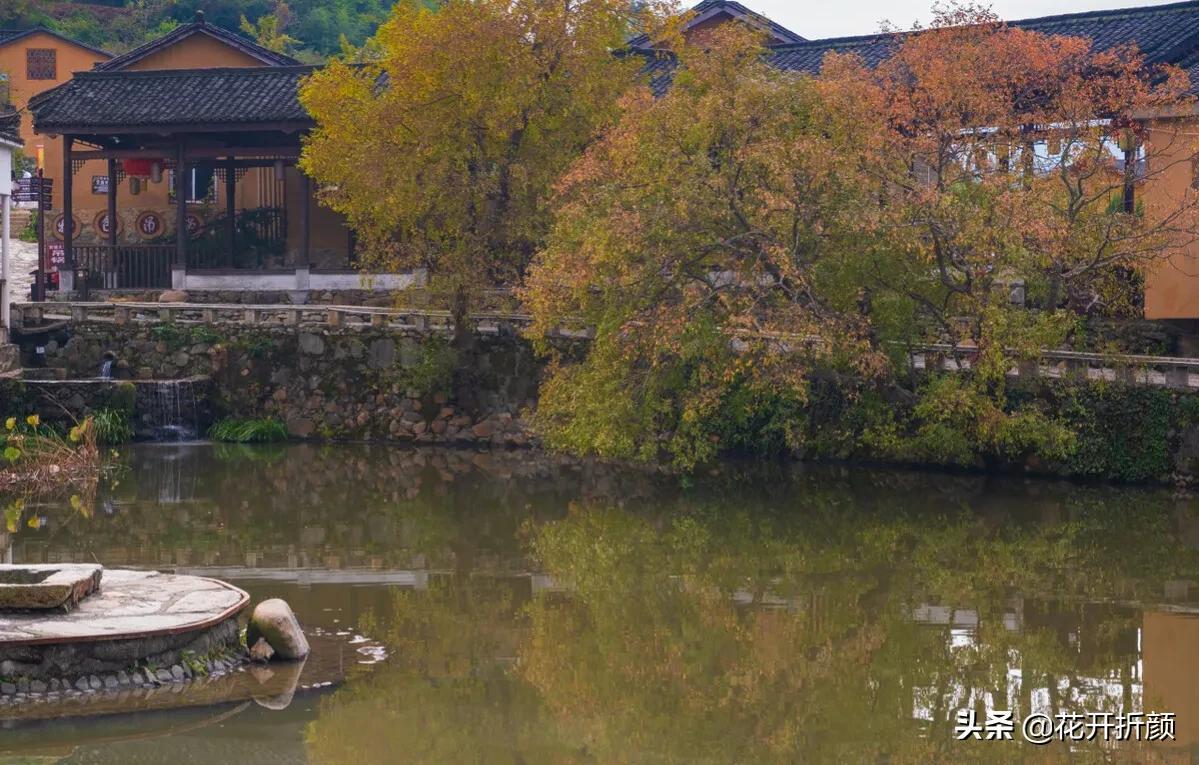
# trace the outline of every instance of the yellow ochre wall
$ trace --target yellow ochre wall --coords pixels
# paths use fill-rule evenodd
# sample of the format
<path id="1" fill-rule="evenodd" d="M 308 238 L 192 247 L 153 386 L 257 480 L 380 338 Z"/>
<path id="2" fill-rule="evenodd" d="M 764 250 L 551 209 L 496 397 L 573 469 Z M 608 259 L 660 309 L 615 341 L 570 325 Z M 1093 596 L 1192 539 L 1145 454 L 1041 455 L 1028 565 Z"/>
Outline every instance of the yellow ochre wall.
<path id="1" fill-rule="evenodd" d="M 129 65 L 125 69 L 138 71 L 180 69 L 264 66 L 263 62 L 216 39 L 203 34 L 194 34 Z"/>
<path id="2" fill-rule="evenodd" d="M 0 44 L 0 71 L 4 71 L 10 78 L 10 100 L 19 110 L 23 110 L 31 97 L 65 82 L 77 71 L 90 70 L 94 65 L 107 60 L 107 56 L 43 32 L 38 32 L 6 44 Z M 31 118 L 27 112 L 22 114 L 21 135 L 25 143 L 24 151 L 27 156 L 36 157 L 39 145 L 43 148 L 45 159 L 44 168 L 46 176 L 55 180 L 55 206 L 61 206 L 62 145 L 61 138 L 34 134 Z M 27 49 L 52 49 L 56 51 L 56 80 L 29 80 L 26 76 L 26 53 Z"/>
<path id="3" fill-rule="evenodd" d="M 1199 144 L 1199 121 L 1195 117 L 1156 122 L 1148 135 L 1152 156 L 1159 152 L 1157 166 L 1149 168 L 1150 179 L 1139 189 L 1142 201 L 1148 211 L 1159 210 L 1163 213 L 1173 210 L 1193 199 L 1196 168 L 1192 161 Z M 1145 317 L 1149 319 L 1199 319 L 1199 242 L 1192 242 L 1184 249 L 1157 263 L 1146 275 L 1144 305 Z"/>

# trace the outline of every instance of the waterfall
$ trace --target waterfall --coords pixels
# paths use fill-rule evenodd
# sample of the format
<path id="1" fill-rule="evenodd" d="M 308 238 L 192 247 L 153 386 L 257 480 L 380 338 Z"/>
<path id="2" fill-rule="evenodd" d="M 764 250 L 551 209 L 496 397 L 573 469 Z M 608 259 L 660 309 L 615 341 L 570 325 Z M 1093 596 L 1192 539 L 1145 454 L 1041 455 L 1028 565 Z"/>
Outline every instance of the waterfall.
<path id="1" fill-rule="evenodd" d="M 188 380 L 165 380 L 154 383 L 152 397 L 148 411 L 148 424 L 153 433 L 154 440 L 171 441 L 192 440 L 198 438 L 199 426 L 199 413 L 193 383 Z"/>
<path id="2" fill-rule="evenodd" d="M 109 359 L 105 359 L 101 362 L 100 371 L 100 379 L 112 379 L 112 374 L 113 360 Z"/>

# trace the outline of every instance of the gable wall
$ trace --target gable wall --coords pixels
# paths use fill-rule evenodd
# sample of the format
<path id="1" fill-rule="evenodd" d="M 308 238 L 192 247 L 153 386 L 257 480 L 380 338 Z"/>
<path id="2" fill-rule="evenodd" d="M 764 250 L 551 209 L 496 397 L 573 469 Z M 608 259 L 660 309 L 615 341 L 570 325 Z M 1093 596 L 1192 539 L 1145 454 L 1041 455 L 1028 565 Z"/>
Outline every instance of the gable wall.
<path id="1" fill-rule="evenodd" d="M 233 67 L 252 67 L 265 66 L 263 62 L 218 40 L 203 34 L 194 34 L 166 48 L 128 65 L 125 69 L 137 71 L 152 70 Z"/>
<path id="2" fill-rule="evenodd" d="M 31 97 L 57 86 L 70 79 L 74 72 L 90 70 L 93 66 L 108 59 L 104 55 L 45 33 L 39 32 L 0 46 L 0 69 L 9 75 L 11 83 L 11 102 L 19 109 L 23 109 Z M 44 169 L 48 177 L 60 179 L 62 174 L 62 139 L 45 135 L 35 135 L 31 118 L 27 113 L 22 115 L 20 133 L 25 143 L 23 151 L 28 157 L 36 157 L 40 146 L 44 159 Z M 26 51 L 31 48 L 56 50 L 56 78 L 52 80 L 31 80 L 27 78 Z M 55 203 L 62 204 L 56 180 Z"/>

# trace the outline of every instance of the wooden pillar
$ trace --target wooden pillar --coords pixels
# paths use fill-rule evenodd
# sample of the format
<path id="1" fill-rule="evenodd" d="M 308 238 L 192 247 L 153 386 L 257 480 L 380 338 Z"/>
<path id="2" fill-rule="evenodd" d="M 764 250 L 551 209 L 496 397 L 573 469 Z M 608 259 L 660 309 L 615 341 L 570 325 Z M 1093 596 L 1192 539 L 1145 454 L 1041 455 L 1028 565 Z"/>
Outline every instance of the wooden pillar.
<path id="1" fill-rule="evenodd" d="M 309 177 L 301 171 L 298 170 L 300 178 L 301 188 L 301 262 L 306 267 L 310 267 L 311 261 L 310 241 L 311 237 L 311 213 L 310 209 L 311 191 L 311 183 Z"/>
<path id="2" fill-rule="evenodd" d="M 188 170 L 186 162 L 185 145 L 184 139 L 180 137 L 177 142 L 175 176 L 176 210 L 176 243 L 175 266 L 186 268 L 187 235 L 186 226 L 186 214 L 188 175 Z"/>
<path id="3" fill-rule="evenodd" d="M 73 145 L 73 136 L 63 135 L 63 205 L 64 227 L 63 237 L 65 265 L 67 269 L 74 271 L 76 266 L 73 248 L 73 176 L 74 172 L 72 159 Z"/>
<path id="4" fill-rule="evenodd" d="M 109 224 L 108 242 L 112 259 L 115 266 L 115 250 L 118 239 L 117 208 L 117 177 L 116 160 L 110 158 L 107 162 L 108 187 L 107 192 L 107 213 Z"/>
<path id="5" fill-rule="evenodd" d="M 227 267 L 233 267 L 235 262 L 236 232 L 235 218 L 236 196 L 236 171 L 234 158 L 231 156 L 226 158 L 225 166 L 226 226 L 226 238 L 228 249 L 226 259 Z"/>

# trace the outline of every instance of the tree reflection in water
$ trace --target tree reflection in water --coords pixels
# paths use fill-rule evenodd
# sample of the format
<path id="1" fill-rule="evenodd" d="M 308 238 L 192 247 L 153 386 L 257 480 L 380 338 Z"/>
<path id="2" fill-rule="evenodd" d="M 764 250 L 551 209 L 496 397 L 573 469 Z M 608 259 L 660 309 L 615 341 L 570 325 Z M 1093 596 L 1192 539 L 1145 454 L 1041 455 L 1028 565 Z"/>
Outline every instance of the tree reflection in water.
<path id="1" fill-rule="evenodd" d="M 20 563 L 71 559 L 209 570 L 294 600 L 303 619 L 334 631 L 348 625 L 391 644 L 385 666 L 326 696 L 304 733 L 308 758 L 317 763 L 829 762 L 1188 761 L 1199 748 L 1199 599 L 1199 505 L 1164 491 L 962 476 L 777 465 L 726 465 L 687 484 L 663 475 L 533 454 L 302 446 L 264 449 L 130 449 L 119 485 L 104 487 L 93 508 L 30 502 L 5 521 L 1 551 Z M 952 741 L 953 714 L 961 707 L 1031 710 L 1177 712 L 1179 741 L 1168 748 Z"/>
<path id="2" fill-rule="evenodd" d="M 1199 666 L 1193 656 L 1199 629 L 1186 586 L 1199 570 L 1199 556 L 1187 542 L 1196 527 L 1192 505 L 1159 492 L 914 475 L 796 471 L 763 476 L 752 471 L 638 502 L 575 501 L 563 518 L 527 523 L 525 537 L 536 567 L 554 586 L 524 590 L 507 579 L 476 576 L 449 577 L 437 589 L 400 594 L 389 630 L 396 663 L 367 685 L 329 699 L 308 733 L 309 750 L 317 762 L 387 762 L 399 751 L 415 762 L 826 762 L 1189 761 L 1199 733 Z M 951 733 L 956 709 L 968 706 L 1017 712 L 1172 711 L 1179 715 L 1179 742 L 1167 748 L 1093 742 L 1037 748 L 1020 742 L 955 742 Z"/>

